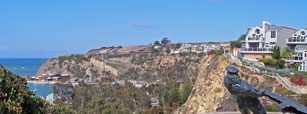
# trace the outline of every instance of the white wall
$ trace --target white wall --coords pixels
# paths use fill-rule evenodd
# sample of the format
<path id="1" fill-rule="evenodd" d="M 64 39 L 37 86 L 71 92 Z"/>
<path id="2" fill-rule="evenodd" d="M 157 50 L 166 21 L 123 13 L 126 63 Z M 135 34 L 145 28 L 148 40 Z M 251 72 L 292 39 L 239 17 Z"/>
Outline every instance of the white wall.
<path id="1" fill-rule="evenodd" d="M 262 38 L 265 37 L 265 30 L 262 28 L 258 26 L 251 28 L 248 32 L 245 39 L 246 43 L 245 47 L 246 45 L 246 48 L 250 48 L 249 43 L 250 42 L 252 42 L 248 40 L 249 37 L 253 38 L 254 37 L 253 34 L 258 35 L 262 35 L 261 39 L 260 37 L 260 42 L 261 46 L 260 44 L 258 48 L 262 48 L 264 45 L 265 44 L 261 42 L 263 42 Z M 260 34 L 256 34 L 256 29 L 259 29 L 260 30 Z"/>

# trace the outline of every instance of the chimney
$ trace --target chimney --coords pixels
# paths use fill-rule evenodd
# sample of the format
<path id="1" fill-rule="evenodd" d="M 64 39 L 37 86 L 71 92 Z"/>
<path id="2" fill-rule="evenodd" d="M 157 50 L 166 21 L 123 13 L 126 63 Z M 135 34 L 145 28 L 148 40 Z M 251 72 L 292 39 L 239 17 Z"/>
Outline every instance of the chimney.
<path id="1" fill-rule="evenodd" d="M 265 31 L 267 29 L 265 28 L 269 25 L 271 25 L 269 22 L 265 21 L 263 21 L 262 23 L 262 27 Z"/>

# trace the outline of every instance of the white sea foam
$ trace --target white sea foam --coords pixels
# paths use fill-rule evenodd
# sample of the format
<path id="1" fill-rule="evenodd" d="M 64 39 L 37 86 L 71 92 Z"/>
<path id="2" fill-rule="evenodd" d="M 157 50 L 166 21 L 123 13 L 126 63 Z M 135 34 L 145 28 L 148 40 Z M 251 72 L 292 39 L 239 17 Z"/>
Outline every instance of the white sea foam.
<path id="1" fill-rule="evenodd" d="M 25 67 L 13 67 L 13 69 L 25 69 Z"/>

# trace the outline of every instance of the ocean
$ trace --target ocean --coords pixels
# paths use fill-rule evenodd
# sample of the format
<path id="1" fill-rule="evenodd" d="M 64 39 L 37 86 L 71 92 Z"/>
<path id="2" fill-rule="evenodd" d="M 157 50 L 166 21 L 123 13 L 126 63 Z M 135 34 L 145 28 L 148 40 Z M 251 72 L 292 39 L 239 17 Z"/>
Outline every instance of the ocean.
<path id="1" fill-rule="evenodd" d="M 0 58 L 0 64 L 7 68 L 12 72 L 22 77 L 29 75 L 34 76 L 42 64 L 47 61 L 47 58 Z M 36 96 L 46 97 L 49 94 L 53 93 L 52 86 L 46 85 L 32 84 L 28 84 L 29 89 L 32 91 L 36 88 L 37 89 Z"/>

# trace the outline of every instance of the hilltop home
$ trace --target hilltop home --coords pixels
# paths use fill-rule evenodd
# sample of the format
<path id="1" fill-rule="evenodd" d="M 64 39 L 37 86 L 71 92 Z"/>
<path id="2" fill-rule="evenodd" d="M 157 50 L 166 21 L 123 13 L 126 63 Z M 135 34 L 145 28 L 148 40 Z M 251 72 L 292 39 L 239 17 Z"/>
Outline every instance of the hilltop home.
<path id="1" fill-rule="evenodd" d="M 241 43 L 244 43 L 243 46 L 240 50 L 240 52 L 243 56 L 245 58 L 259 59 L 260 58 L 271 58 L 272 50 L 273 46 L 279 46 L 282 52 L 286 51 L 285 48 L 288 47 L 288 51 L 295 52 L 296 54 L 295 56 L 291 56 L 286 58 L 286 61 L 294 66 L 295 62 L 299 64 L 298 70 L 301 71 L 307 71 L 307 38 L 306 40 L 307 34 L 307 28 L 303 29 L 297 29 L 284 26 L 280 26 L 272 25 L 269 22 L 263 21 L 262 26 L 257 26 L 249 29 L 246 35 L 246 36 L 245 40 Z"/>
<path id="2" fill-rule="evenodd" d="M 269 22 L 263 21 L 262 26 L 258 26 L 250 28 L 246 34 L 246 36 L 243 46 L 245 46 L 240 49 L 240 52 L 243 56 L 245 58 L 259 59 L 260 58 L 271 58 L 272 50 L 274 46 L 279 46 L 282 52 L 284 51 L 285 47 L 287 47 L 287 41 L 288 39 L 297 29 L 284 26 L 271 25 Z"/>
<path id="3" fill-rule="evenodd" d="M 298 71 L 307 71 L 307 43 L 306 36 L 307 38 L 306 32 L 307 34 L 307 29 L 305 28 L 306 29 L 301 29 L 294 32 L 287 40 L 287 45 L 289 48 L 289 50 L 294 51 L 296 54 L 296 56 L 287 57 L 286 61 L 293 64 L 295 63 L 299 63 Z"/>

